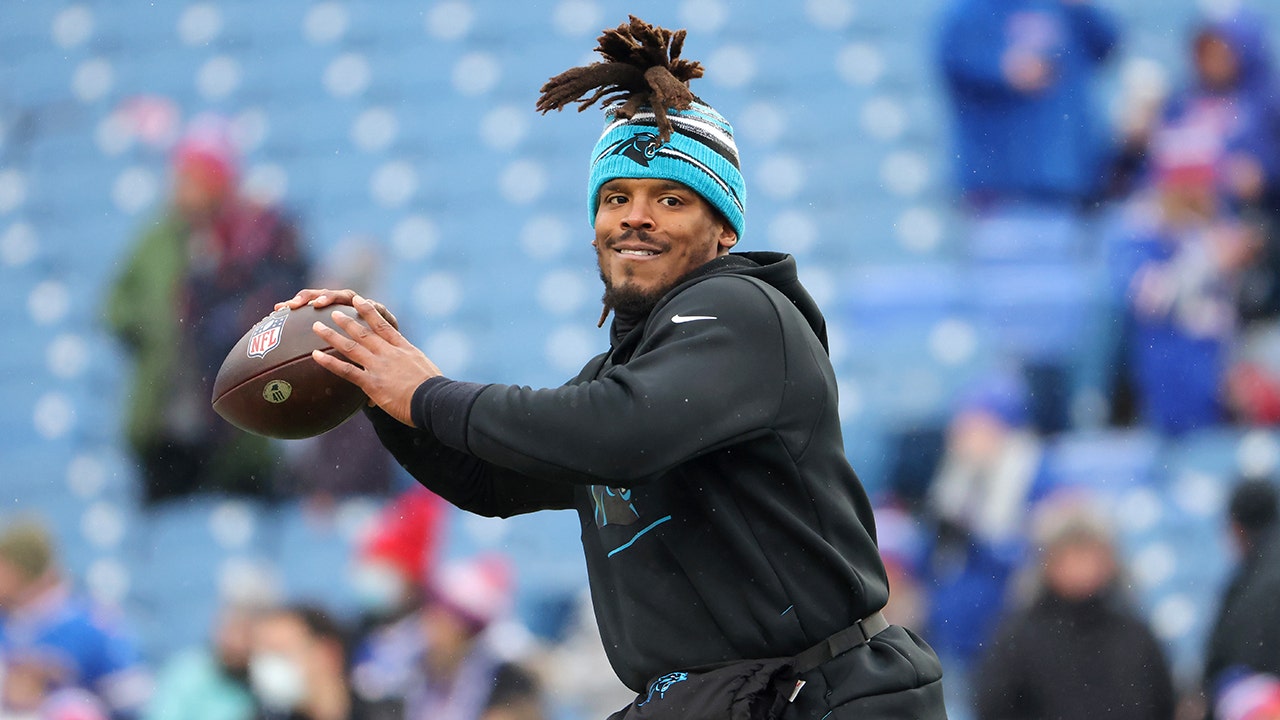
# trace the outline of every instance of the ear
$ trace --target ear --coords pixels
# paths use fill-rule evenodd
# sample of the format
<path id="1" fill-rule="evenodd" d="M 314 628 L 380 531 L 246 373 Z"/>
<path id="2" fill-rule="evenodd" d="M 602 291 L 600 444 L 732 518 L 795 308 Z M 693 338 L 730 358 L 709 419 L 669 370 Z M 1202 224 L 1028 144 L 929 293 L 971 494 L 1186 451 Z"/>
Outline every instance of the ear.
<path id="1" fill-rule="evenodd" d="M 722 221 L 720 227 L 720 231 L 717 239 L 718 243 L 718 248 L 721 254 L 726 253 L 738 243 L 738 236 L 735 230 L 726 222 Z"/>

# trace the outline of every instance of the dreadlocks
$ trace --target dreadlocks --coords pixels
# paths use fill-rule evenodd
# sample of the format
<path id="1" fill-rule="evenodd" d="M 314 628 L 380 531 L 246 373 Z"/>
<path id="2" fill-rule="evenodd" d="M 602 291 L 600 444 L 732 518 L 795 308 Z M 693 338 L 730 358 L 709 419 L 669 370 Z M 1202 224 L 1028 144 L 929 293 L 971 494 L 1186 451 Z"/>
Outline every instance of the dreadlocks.
<path id="1" fill-rule="evenodd" d="M 613 113 L 616 118 L 629 119 L 642 108 L 652 108 L 661 142 L 670 141 L 672 127 L 667 115 L 667 108 L 684 110 L 699 99 L 689 91 L 688 82 L 703 75 L 703 67 L 699 62 L 680 59 L 686 30 L 673 31 L 646 23 L 634 16 L 629 16 L 629 21 L 601 34 L 596 51 L 606 60 L 570 69 L 548 80 L 542 87 L 536 109 L 544 114 L 552 110 L 560 110 L 570 103 L 579 102 L 579 112 L 586 110 L 598 101 L 604 106 L 622 102 Z"/>

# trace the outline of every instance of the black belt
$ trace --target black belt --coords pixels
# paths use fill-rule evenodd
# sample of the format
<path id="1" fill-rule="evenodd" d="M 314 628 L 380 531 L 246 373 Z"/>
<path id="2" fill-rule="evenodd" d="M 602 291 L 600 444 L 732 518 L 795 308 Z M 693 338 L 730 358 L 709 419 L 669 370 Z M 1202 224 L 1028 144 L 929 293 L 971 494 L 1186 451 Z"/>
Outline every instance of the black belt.
<path id="1" fill-rule="evenodd" d="M 866 643 L 890 626 L 882 611 L 877 611 L 849 627 L 830 636 L 816 645 L 796 655 L 792 666 L 795 674 L 803 674 L 844 653 Z"/>

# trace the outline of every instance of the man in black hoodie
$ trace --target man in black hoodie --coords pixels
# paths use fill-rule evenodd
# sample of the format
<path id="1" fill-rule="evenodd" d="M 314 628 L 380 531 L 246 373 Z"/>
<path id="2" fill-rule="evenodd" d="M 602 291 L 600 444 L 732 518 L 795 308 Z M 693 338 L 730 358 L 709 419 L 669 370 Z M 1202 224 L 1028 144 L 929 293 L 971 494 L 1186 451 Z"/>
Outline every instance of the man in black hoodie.
<path id="1" fill-rule="evenodd" d="M 1024 720 L 1032 718 L 1062 720 L 1171 720 L 1175 717 L 1176 696 L 1171 672 L 1161 643 L 1125 594 L 1120 561 L 1106 516 L 1093 504 L 1068 497 L 1046 500 L 1036 518 L 1032 541 L 1041 552 L 1033 576 L 1037 581 L 1027 604 L 1004 620 L 993 641 L 985 647 L 975 678 L 975 717 L 979 720 Z"/>
<path id="2" fill-rule="evenodd" d="M 1228 509 L 1229 524 L 1239 553 L 1239 563 L 1224 591 L 1216 618 L 1207 642 L 1203 684 L 1212 708 L 1232 683 L 1256 674 L 1280 677 L 1280 580 L 1280 493 L 1273 481 L 1266 479 L 1247 479 L 1238 483 L 1232 494 Z M 1216 714 L 1211 708 L 1210 718 Z"/>
<path id="3" fill-rule="evenodd" d="M 889 594 L 868 498 L 843 453 L 834 374 L 827 355 L 824 318 L 797 278 L 793 259 L 780 253 L 729 253 L 742 236 L 746 193 L 729 122 L 690 93 L 686 82 L 701 75 L 701 66 L 679 58 L 684 35 L 632 19 L 599 39 L 604 62 L 572 69 L 546 83 L 538 108 L 544 112 L 612 93 L 605 131 L 596 146 L 589 181 L 589 205 L 607 312 L 614 312 L 611 347 L 558 390 L 452 381 L 396 331 L 391 313 L 349 291 L 304 290 L 287 305 L 353 303 L 372 329 L 344 322 L 348 337 L 317 327 L 352 363 L 318 353 L 317 362 L 363 387 L 377 408 L 368 412 L 384 444 L 415 477 L 457 506 L 479 514 L 504 516 L 545 509 L 578 509 L 595 611 L 611 663 L 624 683 L 641 695 L 635 707 L 647 717 L 692 666 L 791 656 L 818 645 L 783 689 L 787 718 L 943 718 L 940 666 L 931 649 L 907 629 L 887 625 L 880 612 Z M 697 717 L 684 708 L 665 717 Z"/>

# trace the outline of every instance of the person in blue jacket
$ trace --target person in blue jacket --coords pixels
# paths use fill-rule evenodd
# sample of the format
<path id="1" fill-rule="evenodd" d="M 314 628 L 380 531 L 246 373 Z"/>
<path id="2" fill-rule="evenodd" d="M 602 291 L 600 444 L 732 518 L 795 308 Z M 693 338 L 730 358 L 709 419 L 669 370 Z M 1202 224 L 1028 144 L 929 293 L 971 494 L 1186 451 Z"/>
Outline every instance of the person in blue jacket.
<path id="1" fill-rule="evenodd" d="M 143 664 L 139 648 L 123 630 L 114 613 L 99 607 L 74 594 L 59 569 L 51 536 L 42 523 L 34 519 L 25 519 L 0 525 L 0 673 L 7 662 L 16 659 L 29 666 L 35 661 L 47 671 L 50 692 L 75 688 L 87 690 L 102 700 L 114 720 L 137 717 L 151 691 L 151 675 Z"/>
<path id="2" fill-rule="evenodd" d="M 1107 146 L 1092 108 L 1091 84 L 1104 60 L 1111 54 L 1119 39 L 1118 27 L 1110 15 L 1086 0 L 954 0 L 944 18 L 940 35 L 940 63 L 954 112 L 955 181 L 966 200 L 979 206 L 1016 202 L 1082 203 L 1098 192 Z"/>
<path id="3" fill-rule="evenodd" d="M 1280 218 L 1280 99 L 1263 18 L 1243 8 L 1227 17 L 1202 21 L 1192 30 L 1190 49 L 1193 71 L 1189 84 L 1169 100 L 1161 126 L 1179 131 L 1165 136 L 1184 146 L 1192 142 L 1215 167 L 1218 191 L 1227 208 L 1256 223 L 1275 226 Z M 1238 304 L 1243 321 L 1270 320 L 1280 316 L 1280 251 L 1268 242 L 1241 276 Z M 1155 157 L 1167 149 L 1156 147 L 1148 154 Z"/>

